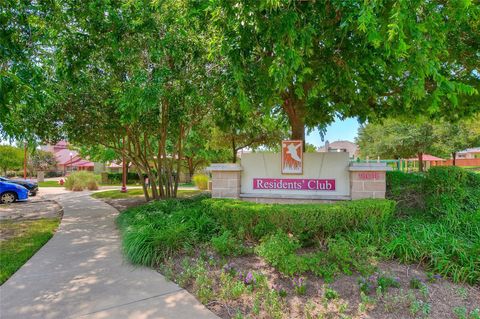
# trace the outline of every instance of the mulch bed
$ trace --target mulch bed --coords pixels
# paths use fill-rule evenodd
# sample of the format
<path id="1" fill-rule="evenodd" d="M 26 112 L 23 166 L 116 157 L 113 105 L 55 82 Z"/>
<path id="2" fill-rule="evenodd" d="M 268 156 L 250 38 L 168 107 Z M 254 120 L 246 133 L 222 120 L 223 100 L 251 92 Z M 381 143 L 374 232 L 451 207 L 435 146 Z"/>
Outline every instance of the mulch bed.
<path id="1" fill-rule="evenodd" d="M 227 259 L 229 264 L 242 274 L 251 271 L 262 274 L 267 277 L 268 286 L 277 290 L 282 289 L 288 293 L 283 299 L 283 318 L 377 318 L 381 319 L 392 318 L 435 318 L 441 319 L 460 318 L 454 313 L 464 307 L 469 313 L 480 306 L 480 287 L 475 287 L 464 284 L 455 284 L 448 280 L 441 278 L 430 282 L 426 272 L 420 266 L 404 265 L 394 262 L 383 262 L 378 264 L 378 270 L 376 274 L 387 275 L 395 278 L 400 284 L 400 288 L 391 288 L 385 293 L 378 296 L 375 290 L 367 295 L 369 303 L 362 299 L 358 282 L 360 274 L 337 276 L 333 282 L 328 283 L 312 274 L 305 275 L 307 286 L 306 295 L 299 295 L 295 293 L 292 279 L 283 275 L 267 264 L 260 257 L 252 255 Z M 271 318 L 269 313 L 262 311 L 256 315 L 252 313 L 253 295 L 248 293 L 235 300 L 219 300 L 215 298 L 205 305 L 221 318 L 234 318 L 239 311 L 247 318 Z M 216 296 L 222 288 L 219 284 L 219 279 L 226 261 L 213 253 L 209 253 L 210 259 L 215 259 L 214 266 L 210 262 L 208 268 L 208 277 L 214 279 L 213 289 Z M 172 268 L 173 274 L 168 275 L 175 281 L 175 276 L 183 272 L 182 261 L 186 258 L 190 258 L 192 265 L 198 261 L 196 257 L 179 256 L 173 259 Z M 410 288 L 410 281 L 412 277 L 416 277 L 426 284 L 427 289 L 423 291 Z M 325 289 L 334 289 L 340 296 L 332 300 L 326 300 L 324 296 Z M 190 293 L 197 294 L 193 282 L 184 286 Z M 363 302 L 363 308 L 359 305 Z"/>

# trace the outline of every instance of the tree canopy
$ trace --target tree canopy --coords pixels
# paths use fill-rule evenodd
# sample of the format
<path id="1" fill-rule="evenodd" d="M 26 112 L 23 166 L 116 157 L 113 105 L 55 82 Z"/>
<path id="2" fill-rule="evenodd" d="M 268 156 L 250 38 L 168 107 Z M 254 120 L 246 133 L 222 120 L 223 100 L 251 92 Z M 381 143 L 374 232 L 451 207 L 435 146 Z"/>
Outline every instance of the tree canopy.
<path id="1" fill-rule="evenodd" d="M 216 0 L 211 2 L 210 10 L 218 35 L 217 39 L 218 55 L 228 59 L 235 79 L 238 84 L 237 96 L 239 101 L 248 106 L 251 96 L 260 96 L 263 105 L 268 108 L 281 108 L 290 121 L 292 138 L 304 139 L 305 125 L 310 128 L 317 126 L 321 128 L 333 121 L 335 114 L 341 117 L 356 116 L 363 120 L 400 114 L 456 117 L 473 112 L 478 106 L 472 96 L 478 94 L 479 81 L 477 49 L 479 45 L 479 7 L 466 2 L 418 1 L 414 3 L 392 1 L 380 2 L 310 1 L 255 1 Z"/>

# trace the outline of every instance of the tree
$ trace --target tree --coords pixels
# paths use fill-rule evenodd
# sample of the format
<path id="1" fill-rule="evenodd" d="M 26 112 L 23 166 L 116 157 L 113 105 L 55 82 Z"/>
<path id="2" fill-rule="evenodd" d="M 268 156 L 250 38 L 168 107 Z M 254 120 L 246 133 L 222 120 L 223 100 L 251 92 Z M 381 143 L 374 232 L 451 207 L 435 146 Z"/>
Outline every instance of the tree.
<path id="1" fill-rule="evenodd" d="M 432 123 L 423 119 L 415 121 L 410 121 L 394 119 L 387 119 L 380 123 L 370 123 L 359 128 L 358 136 L 355 142 L 359 145 L 360 151 L 362 156 L 389 158 L 406 158 L 414 156 L 418 156 L 419 167 L 419 171 L 423 171 L 423 154 L 432 152 L 435 148 L 435 144 L 439 138 L 434 133 L 434 127 Z"/>
<path id="2" fill-rule="evenodd" d="M 206 120 L 192 128 L 187 138 L 184 148 L 184 166 L 188 171 L 190 180 L 199 167 L 206 166 L 210 163 L 215 162 L 219 163 L 228 161 L 230 153 L 228 148 L 214 147 L 212 143 L 212 135 L 215 129 L 210 121 Z"/>
<path id="3" fill-rule="evenodd" d="M 54 113 L 50 112 L 47 104 L 51 101 L 53 92 L 50 85 L 54 70 L 49 62 L 52 52 L 52 39 L 56 35 L 52 29 L 57 22 L 53 20 L 54 13 L 58 8 L 54 1 L 23 1 L 7 0 L 2 2 L 0 13 L 0 70 L 0 138 L 31 142 L 35 141 L 38 136 L 45 137 L 58 137 L 57 124 Z"/>
<path id="4" fill-rule="evenodd" d="M 35 150 L 28 159 L 27 166 L 32 176 L 35 171 L 45 171 L 56 168 L 57 162 L 55 156 L 53 153 L 40 150 Z"/>
<path id="5" fill-rule="evenodd" d="M 313 153 L 317 152 L 317 147 L 314 145 L 309 143 L 305 143 L 305 152 Z"/>
<path id="6" fill-rule="evenodd" d="M 152 198 L 176 197 L 179 174 L 184 156 L 184 149 L 193 127 L 199 124 L 209 112 L 209 89 L 210 79 L 215 77 L 206 60 L 205 37 L 202 26 L 203 15 L 192 13 L 196 10 L 186 1 L 162 1 L 156 5 L 138 0 L 126 4 L 92 1 L 78 8 L 75 1 L 64 1 L 58 18 L 76 23 L 65 23 L 67 30 L 62 31 L 56 42 L 57 52 L 55 63 L 58 70 L 58 102 L 51 106 L 58 116 L 61 127 L 71 142 L 90 148 L 98 144 L 104 148 L 114 150 L 119 157 L 125 156 L 126 160 L 134 164 L 139 174 L 148 176 L 152 189 Z M 150 198 L 144 186 L 145 197 Z"/>
<path id="7" fill-rule="evenodd" d="M 474 118 L 453 123 L 446 122 L 435 126 L 434 133 L 438 138 L 435 146 L 438 151 L 444 154 L 452 157 L 454 167 L 456 164 L 456 153 L 462 150 L 480 145 L 480 116 L 476 115 Z"/>
<path id="8" fill-rule="evenodd" d="M 337 116 L 357 116 L 362 121 L 388 116 L 404 115 L 447 116 L 454 118 L 471 114 L 478 106 L 476 101 L 479 86 L 477 49 L 479 45 L 478 15 L 480 8 L 474 4 L 454 2 L 420 1 L 409 3 L 388 1 L 380 5 L 376 2 L 306 1 L 286 1 L 282 0 L 260 1 L 219 0 L 210 2 L 209 11 L 218 36 L 214 38 L 213 53 L 226 60 L 237 86 L 235 93 L 242 109 L 257 106 L 251 103 L 252 96 L 258 95 L 266 109 L 281 110 L 288 118 L 293 139 L 305 139 L 305 127 L 312 128 L 319 125 L 321 130 Z"/>
<path id="9" fill-rule="evenodd" d="M 7 145 L 0 145 L 0 167 L 6 177 L 8 170 L 17 170 L 21 168 L 23 164 L 24 158 L 24 153 L 22 149 L 15 147 Z"/>
<path id="10" fill-rule="evenodd" d="M 237 111 L 231 112 L 235 109 L 230 108 L 218 113 L 216 118 L 217 126 L 212 133 L 212 145 L 218 149 L 231 149 L 231 160 L 234 164 L 237 160 L 237 154 L 239 150 L 246 148 L 256 148 L 262 146 L 274 146 L 279 144 L 280 140 L 286 136 L 286 128 L 282 119 L 271 115 L 263 116 L 261 113 L 252 111 L 247 112 Z"/>

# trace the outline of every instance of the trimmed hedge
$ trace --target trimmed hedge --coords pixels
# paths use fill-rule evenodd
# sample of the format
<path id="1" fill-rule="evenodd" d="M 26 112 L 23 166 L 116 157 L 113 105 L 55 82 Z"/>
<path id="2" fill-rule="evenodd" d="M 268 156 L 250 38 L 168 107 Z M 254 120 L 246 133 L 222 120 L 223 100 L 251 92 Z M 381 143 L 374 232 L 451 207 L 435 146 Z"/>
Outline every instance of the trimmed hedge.
<path id="1" fill-rule="evenodd" d="M 113 184 L 122 182 L 122 173 L 108 173 L 108 179 L 109 183 Z M 140 180 L 138 174 L 133 172 L 128 172 L 127 175 L 127 183 L 136 182 L 140 182 Z"/>
<path id="2" fill-rule="evenodd" d="M 305 243 L 316 238 L 323 238 L 340 232 L 369 226 L 374 227 L 381 227 L 393 215 L 395 208 L 395 202 L 390 200 L 368 199 L 330 204 L 310 204 L 292 205 L 270 204 L 260 204 L 236 200 L 207 199 L 201 202 L 205 208 L 221 226 L 236 233 L 242 238 L 254 240 L 258 240 L 266 235 L 275 233 L 280 229 L 287 233 L 291 233 Z"/>
<path id="3" fill-rule="evenodd" d="M 386 198 L 394 200 L 397 202 L 397 211 L 404 213 L 408 213 L 417 210 L 424 210 L 425 206 L 424 189 L 424 185 L 425 175 L 416 173 L 406 173 L 399 171 L 388 171 L 386 175 Z"/>
<path id="4" fill-rule="evenodd" d="M 474 212 L 480 210 L 480 175 L 457 166 L 446 166 L 444 167 L 433 167 L 428 170 L 424 183 L 425 201 L 426 208 L 428 212 L 435 216 L 453 213 Z"/>
<path id="5" fill-rule="evenodd" d="M 431 168 L 424 174 L 406 173 L 397 171 L 387 172 L 387 188 L 386 197 L 397 202 L 398 211 L 402 213 L 412 211 L 426 212 L 436 217 L 448 214 L 456 214 L 466 212 L 475 212 L 480 210 L 480 174 L 455 166 L 440 166 Z"/>

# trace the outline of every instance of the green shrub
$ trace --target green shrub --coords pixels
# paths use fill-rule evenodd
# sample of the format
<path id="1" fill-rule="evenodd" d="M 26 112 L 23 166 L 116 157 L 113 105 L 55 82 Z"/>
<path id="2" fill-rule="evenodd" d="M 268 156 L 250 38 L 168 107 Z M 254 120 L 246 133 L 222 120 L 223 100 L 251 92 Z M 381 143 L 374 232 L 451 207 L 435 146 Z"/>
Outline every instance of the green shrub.
<path id="1" fill-rule="evenodd" d="M 296 250 L 301 246 L 298 240 L 292 237 L 290 237 L 282 231 L 278 231 L 277 233 L 267 236 L 263 238 L 261 244 L 255 248 L 255 252 L 266 260 L 271 265 L 281 272 L 287 275 L 291 275 L 303 273 L 308 269 L 304 261 L 301 257 L 296 255 Z"/>
<path id="2" fill-rule="evenodd" d="M 439 216 L 452 213 L 455 214 L 466 212 L 474 212 L 480 209 L 480 175 L 457 166 L 445 166 L 441 167 L 431 167 L 426 174 L 425 183 L 425 202 L 427 211 L 434 216 Z"/>
<path id="3" fill-rule="evenodd" d="M 121 183 L 123 174 L 121 173 L 107 173 L 108 181 L 110 184 L 114 184 Z M 134 172 L 128 172 L 127 175 L 127 183 L 139 183 L 140 181 L 138 174 Z"/>
<path id="4" fill-rule="evenodd" d="M 64 184 L 66 189 L 76 191 L 81 191 L 85 189 L 93 190 L 97 190 L 98 188 L 99 177 L 91 172 L 85 171 L 79 171 L 71 174 L 67 177 Z"/>
<path id="5" fill-rule="evenodd" d="M 156 265 L 163 260 L 186 247 L 195 245 L 200 242 L 206 242 L 218 233 L 218 228 L 214 220 L 203 212 L 199 203 L 206 196 L 199 196 L 188 199 L 172 199 L 152 202 L 145 205 L 130 209 L 122 213 L 116 220 L 121 232 L 124 253 L 132 263 L 151 266 Z"/>
<path id="6" fill-rule="evenodd" d="M 237 256 L 241 255 L 246 251 L 241 241 L 234 237 L 231 231 L 227 230 L 217 237 L 213 237 L 211 240 L 212 246 L 220 255 L 225 256 Z"/>
<path id="7" fill-rule="evenodd" d="M 328 204 L 278 205 L 259 204 L 237 200 L 220 199 L 210 199 L 203 201 L 206 211 L 226 229 L 234 231 L 242 228 L 244 238 L 258 240 L 266 235 L 273 234 L 280 230 L 292 234 L 305 245 L 312 242 L 316 238 L 322 238 L 345 231 L 362 228 L 367 226 L 380 227 L 392 216 L 395 208 L 395 203 L 389 200 L 369 199 Z"/>
<path id="8" fill-rule="evenodd" d="M 386 173 L 386 198 L 397 201 L 397 211 L 404 213 L 409 213 L 416 210 L 423 210 L 425 205 L 424 192 L 424 184 L 425 176 L 421 174 L 411 173 L 406 173 L 399 171 L 390 171 Z"/>
<path id="9" fill-rule="evenodd" d="M 208 188 L 209 177 L 206 175 L 202 174 L 198 174 L 193 177 L 194 184 L 196 185 L 199 190 L 207 190 Z"/>

